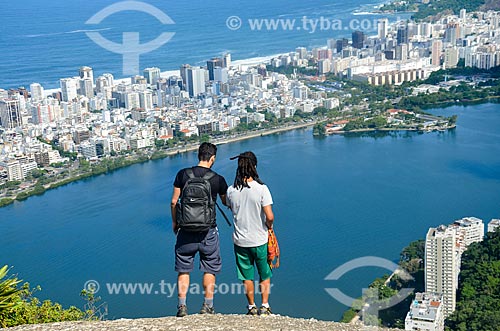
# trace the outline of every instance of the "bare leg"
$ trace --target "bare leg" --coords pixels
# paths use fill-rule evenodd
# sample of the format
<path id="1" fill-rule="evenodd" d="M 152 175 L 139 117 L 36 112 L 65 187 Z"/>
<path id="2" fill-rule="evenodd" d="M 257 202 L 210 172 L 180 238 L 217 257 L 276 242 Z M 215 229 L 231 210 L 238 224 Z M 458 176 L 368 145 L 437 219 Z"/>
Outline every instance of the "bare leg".
<path id="1" fill-rule="evenodd" d="M 205 273 L 203 277 L 203 279 L 204 295 L 205 299 L 213 299 L 214 295 L 214 291 L 216 278 L 215 275 L 209 273 Z"/>
<path id="2" fill-rule="evenodd" d="M 269 300 L 270 291 L 271 287 L 271 280 L 270 278 L 266 280 L 265 280 L 260 283 L 260 289 L 262 296 L 262 304 L 268 304 Z"/>
<path id="3" fill-rule="evenodd" d="M 254 290 L 255 292 L 254 285 L 254 281 L 250 280 L 246 280 L 242 283 L 244 283 L 245 291 L 247 299 L 249 305 L 253 305 L 255 304 L 254 297 Z"/>
<path id="4" fill-rule="evenodd" d="M 178 297 L 181 298 L 186 298 L 190 282 L 190 277 L 189 273 L 179 273 L 178 276 Z"/>

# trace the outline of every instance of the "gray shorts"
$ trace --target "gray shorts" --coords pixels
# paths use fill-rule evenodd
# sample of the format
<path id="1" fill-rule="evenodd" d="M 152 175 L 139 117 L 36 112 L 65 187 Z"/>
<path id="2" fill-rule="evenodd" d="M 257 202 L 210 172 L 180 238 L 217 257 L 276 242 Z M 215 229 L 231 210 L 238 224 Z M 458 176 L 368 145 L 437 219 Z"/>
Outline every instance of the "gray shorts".
<path id="1" fill-rule="evenodd" d="M 180 230 L 177 235 L 177 239 L 175 247 L 175 271 L 181 273 L 189 273 L 193 271 L 194 267 L 194 257 L 199 251 L 200 259 L 200 270 L 203 272 L 213 274 L 218 274 L 221 270 L 221 261 L 219 240 L 219 236 L 217 228 L 213 228 L 206 232 L 191 232 Z"/>

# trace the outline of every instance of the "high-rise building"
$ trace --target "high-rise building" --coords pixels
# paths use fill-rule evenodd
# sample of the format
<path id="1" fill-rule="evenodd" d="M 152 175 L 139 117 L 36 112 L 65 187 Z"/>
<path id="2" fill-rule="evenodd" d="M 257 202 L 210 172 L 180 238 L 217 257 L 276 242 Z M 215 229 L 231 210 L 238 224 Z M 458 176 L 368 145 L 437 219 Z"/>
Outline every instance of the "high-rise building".
<path id="1" fill-rule="evenodd" d="M 324 60 L 332 60 L 332 55 L 333 57 L 332 50 L 330 49 L 317 49 L 315 53 L 315 58 L 317 61 Z"/>
<path id="2" fill-rule="evenodd" d="M 444 331 L 444 323 L 443 306 L 442 304 L 443 298 L 441 294 L 429 293 L 416 293 L 415 298 L 412 302 L 408 313 L 405 320 L 405 330 L 412 331 L 418 330 L 421 331 Z"/>
<path id="3" fill-rule="evenodd" d="M 153 96 L 151 92 L 152 91 L 141 91 L 143 92 L 139 92 L 139 98 L 140 108 L 144 109 L 144 110 L 148 111 L 153 109 Z"/>
<path id="4" fill-rule="evenodd" d="M 4 162 L 0 162 L 0 166 L 4 167 L 7 171 L 7 177 L 9 181 L 20 181 L 24 180 L 24 178 L 20 162 L 17 160 L 11 160 Z"/>
<path id="5" fill-rule="evenodd" d="M 65 78 L 60 80 L 61 91 L 61 95 L 62 101 L 63 101 L 67 102 L 72 101 L 77 98 L 78 92 L 77 94 L 78 89 L 77 84 L 78 84 L 78 80 L 74 78 Z"/>
<path id="6" fill-rule="evenodd" d="M 354 48 L 362 49 L 364 47 L 365 35 L 363 32 L 359 31 L 354 31 L 352 34 L 352 44 Z"/>
<path id="7" fill-rule="evenodd" d="M 192 67 L 187 70 L 188 78 L 187 76 L 188 84 L 188 90 L 190 97 L 196 97 L 205 92 L 206 91 L 205 86 L 205 74 L 206 70 L 203 68 L 197 67 Z"/>
<path id="8" fill-rule="evenodd" d="M 137 76 L 133 76 L 131 80 L 132 82 L 132 84 L 143 85 L 144 85 L 144 89 L 148 83 L 146 78 L 140 75 L 135 75 Z"/>
<path id="9" fill-rule="evenodd" d="M 160 77 L 160 72 L 161 74 L 160 68 L 154 67 L 150 67 L 152 68 L 148 68 L 144 69 L 143 74 L 143 75 L 146 79 L 148 84 L 152 85 L 156 84 L 156 83 Z"/>
<path id="10" fill-rule="evenodd" d="M 306 59 L 307 57 L 307 49 L 304 47 L 300 47 L 296 48 L 296 53 L 298 54 L 298 58 L 301 59 Z"/>
<path id="11" fill-rule="evenodd" d="M 318 70 L 321 75 L 329 73 L 331 70 L 331 61 L 328 59 L 318 60 Z"/>
<path id="12" fill-rule="evenodd" d="M 474 217 L 467 217 L 457 220 L 449 226 L 457 228 L 457 233 L 463 233 L 463 246 L 462 244 L 463 251 L 468 248 L 471 244 L 475 242 L 479 242 L 483 241 L 484 237 L 484 224 L 482 220 L 478 218 Z"/>
<path id="13" fill-rule="evenodd" d="M 396 46 L 395 53 L 395 59 L 398 60 L 407 60 L 408 58 L 408 45 L 406 44 L 400 44 Z"/>
<path id="14" fill-rule="evenodd" d="M 425 291 L 429 293 L 438 293 L 443 295 L 443 313 L 445 318 L 451 314 L 455 309 L 456 301 L 456 291 L 458 287 L 458 276 L 460 272 L 461 258 L 461 254 L 473 243 L 482 241 L 484 237 L 484 224 L 482 220 L 474 217 L 467 217 L 456 221 L 449 226 L 442 225 L 436 228 L 430 228 L 426 236 L 425 251 Z"/>
<path id="15" fill-rule="evenodd" d="M 107 86 L 109 87 L 113 87 L 114 85 L 114 77 L 113 75 L 109 73 L 106 73 L 101 76 L 105 78 L 107 82 Z"/>
<path id="16" fill-rule="evenodd" d="M 38 83 L 33 83 L 31 84 L 30 85 L 30 89 L 31 97 L 32 101 L 39 101 L 43 99 L 44 97 L 44 90 L 42 86 Z"/>
<path id="17" fill-rule="evenodd" d="M 406 25 L 399 25 L 397 29 L 397 43 L 398 45 L 403 44 L 408 44 L 409 40 L 408 31 L 408 29 Z"/>
<path id="18" fill-rule="evenodd" d="M 490 23 L 492 27 L 494 30 L 500 27 L 500 17 L 498 13 L 494 14 L 496 15 L 492 15 Z"/>
<path id="19" fill-rule="evenodd" d="M 192 67 L 188 64 L 185 64 L 180 67 L 180 74 L 183 82 L 183 86 L 182 89 L 188 91 L 189 79 L 188 70 Z"/>
<path id="20" fill-rule="evenodd" d="M 434 39 L 432 43 L 432 62 L 431 60 L 432 65 L 436 66 L 440 66 L 441 64 L 441 57 L 442 53 L 443 45 L 442 41 L 439 39 Z"/>
<path id="21" fill-rule="evenodd" d="M 327 42 L 327 48 L 333 51 L 334 50 L 336 50 L 336 40 L 334 39 L 328 39 Z"/>
<path id="22" fill-rule="evenodd" d="M 421 27 L 421 35 L 424 37 L 428 38 L 432 37 L 434 27 L 432 23 L 424 22 L 425 23 L 420 23 Z"/>
<path id="23" fill-rule="evenodd" d="M 456 42 L 459 35 L 460 26 L 456 23 L 449 23 L 445 31 L 445 41 L 451 43 L 452 45 L 456 45 Z"/>
<path id="24" fill-rule="evenodd" d="M 220 58 L 214 58 L 208 61 L 207 62 L 207 67 L 209 76 L 209 80 L 212 81 L 214 80 L 214 71 L 216 67 L 224 67 L 224 60 Z"/>
<path id="25" fill-rule="evenodd" d="M 297 99 L 304 100 L 308 99 L 309 89 L 307 86 L 303 85 L 297 85 L 292 88 L 293 97 Z"/>
<path id="26" fill-rule="evenodd" d="M 488 232 L 495 232 L 499 227 L 500 229 L 500 219 L 492 219 L 488 224 Z"/>
<path id="27" fill-rule="evenodd" d="M 79 82 L 79 94 L 85 96 L 90 99 L 94 97 L 94 93 L 92 81 L 89 79 L 81 79 Z"/>
<path id="28" fill-rule="evenodd" d="M 90 131 L 86 128 L 77 128 L 73 133 L 73 140 L 76 144 L 80 144 L 85 141 L 90 139 Z"/>
<path id="29" fill-rule="evenodd" d="M 229 78 L 228 73 L 228 69 L 226 68 L 216 67 L 214 70 L 214 81 L 222 82 L 223 83 L 227 83 Z"/>
<path id="30" fill-rule="evenodd" d="M 106 78 L 102 76 L 99 76 L 96 80 L 96 92 L 104 94 L 105 92 L 105 88 L 108 87 L 108 82 Z"/>
<path id="31" fill-rule="evenodd" d="M 347 47 L 348 45 L 348 39 L 345 38 L 337 40 L 336 46 L 337 50 L 337 53 L 341 53 L 343 49 Z"/>
<path id="32" fill-rule="evenodd" d="M 228 68 L 230 68 L 232 60 L 231 59 L 231 55 L 230 53 L 226 53 L 223 58 L 223 67 Z"/>
<path id="33" fill-rule="evenodd" d="M 129 92 L 125 94 L 125 108 L 127 108 L 129 110 L 136 109 L 140 108 L 140 102 L 139 93 L 137 92 Z"/>
<path id="34" fill-rule="evenodd" d="M 378 30 L 378 38 L 381 39 L 387 38 L 389 22 L 387 18 L 383 18 L 385 19 L 379 19 L 378 22 L 377 26 Z"/>
<path id="35" fill-rule="evenodd" d="M 466 9 L 461 9 L 460 12 L 460 19 L 464 21 L 466 20 L 466 16 L 467 12 Z"/>
<path id="36" fill-rule="evenodd" d="M 94 83 L 94 79 L 93 70 L 91 67 L 85 66 L 83 67 L 81 67 L 79 71 L 79 77 L 82 79 L 90 79 L 91 82 Z"/>
<path id="37" fill-rule="evenodd" d="M 21 109 L 19 100 L 11 99 L 6 99 L 4 100 L 0 100 L 0 125 L 7 129 L 12 129 L 22 125 Z"/>
<path id="38" fill-rule="evenodd" d="M 183 85 L 183 81 L 181 77 L 176 76 L 172 76 L 168 78 L 167 84 L 169 87 L 173 87 L 176 86 L 182 89 Z"/>
<path id="39" fill-rule="evenodd" d="M 420 31 L 419 25 L 413 22 L 410 22 L 406 24 L 407 28 L 408 40 L 409 42 L 414 36 L 418 36 L 420 33 L 419 29 Z"/>
<path id="40" fill-rule="evenodd" d="M 444 62 L 444 68 L 446 69 L 450 68 L 454 68 L 457 66 L 459 59 L 459 52 L 457 48 L 455 47 L 450 47 L 445 49 Z"/>
<path id="41" fill-rule="evenodd" d="M 46 124 L 50 123 L 54 120 L 54 116 L 52 106 L 49 104 L 38 104 L 32 106 L 32 119 L 33 123 L 38 124 Z"/>
<path id="42" fill-rule="evenodd" d="M 445 318 L 455 311 L 456 303 L 456 291 L 458 287 L 458 277 L 460 269 L 460 247 L 457 243 L 457 231 L 453 228 L 442 225 L 436 228 L 430 228 L 426 236 L 425 251 L 425 267 L 424 271 L 425 277 L 425 292 L 430 293 L 439 293 L 443 295 L 443 313 Z"/>

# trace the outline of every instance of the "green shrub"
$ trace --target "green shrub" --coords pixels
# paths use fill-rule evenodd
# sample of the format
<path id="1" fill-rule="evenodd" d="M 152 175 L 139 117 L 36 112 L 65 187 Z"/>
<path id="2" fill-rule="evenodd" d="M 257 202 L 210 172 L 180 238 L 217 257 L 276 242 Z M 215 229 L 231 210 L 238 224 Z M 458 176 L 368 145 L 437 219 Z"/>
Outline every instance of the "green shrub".
<path id="1" fill-rule="evenodd" d="M 16 278 L 6 278 L 7 274 L 7 266 L 0 269 L 0 327 L 12 327 L 27 324 L 37 324 L 59 322 L 85 320 L 102 320 L 107 312 L 105 304 L 98 304 L 101 298 L 95 297 L 93 293 L 86 291 L 82 291 L 81 295 L 87 303 L 86 303 L 83 311 L 73 306 L 65 310 L 59 303 L 54 303 L 49 300 L 41 302 L 38 298 L 34 297 L 34 292 L 42 290 L 39 286 L 31 290 L 29 283 L 25 283 L 19 290 L 18 286 L 21 281 Z"/>
<path id="2" fill-rule="evenodd" d="M 14 307 L 20 303 L 19 296 L 19 291 L 17 288 L 17 286 L 21 281 L 16 278 L 6 278 L 8 269 L 9 267 L 5 266 L 0 269 L 0 315 L 5 311 Z"/>

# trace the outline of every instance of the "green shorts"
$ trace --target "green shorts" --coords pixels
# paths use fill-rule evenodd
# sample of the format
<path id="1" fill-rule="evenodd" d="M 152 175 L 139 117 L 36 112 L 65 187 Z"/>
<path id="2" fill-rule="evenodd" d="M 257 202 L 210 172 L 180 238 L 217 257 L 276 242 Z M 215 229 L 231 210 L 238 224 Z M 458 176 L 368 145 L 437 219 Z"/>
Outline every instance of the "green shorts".
<path id="1" fill-rule="evenodd" d="M 272 272 L 267 260 L 267 243 L 257 247 L 241 247 L 234 244 L 234 249 L 235 253 L 238 278 L 243 281 L 246 280 L 254 280 L 255 274 L 255 270 L 254 265 L 256 266 L 260 277 L 260 281 L 264 281 L 272 277 Z"/>

